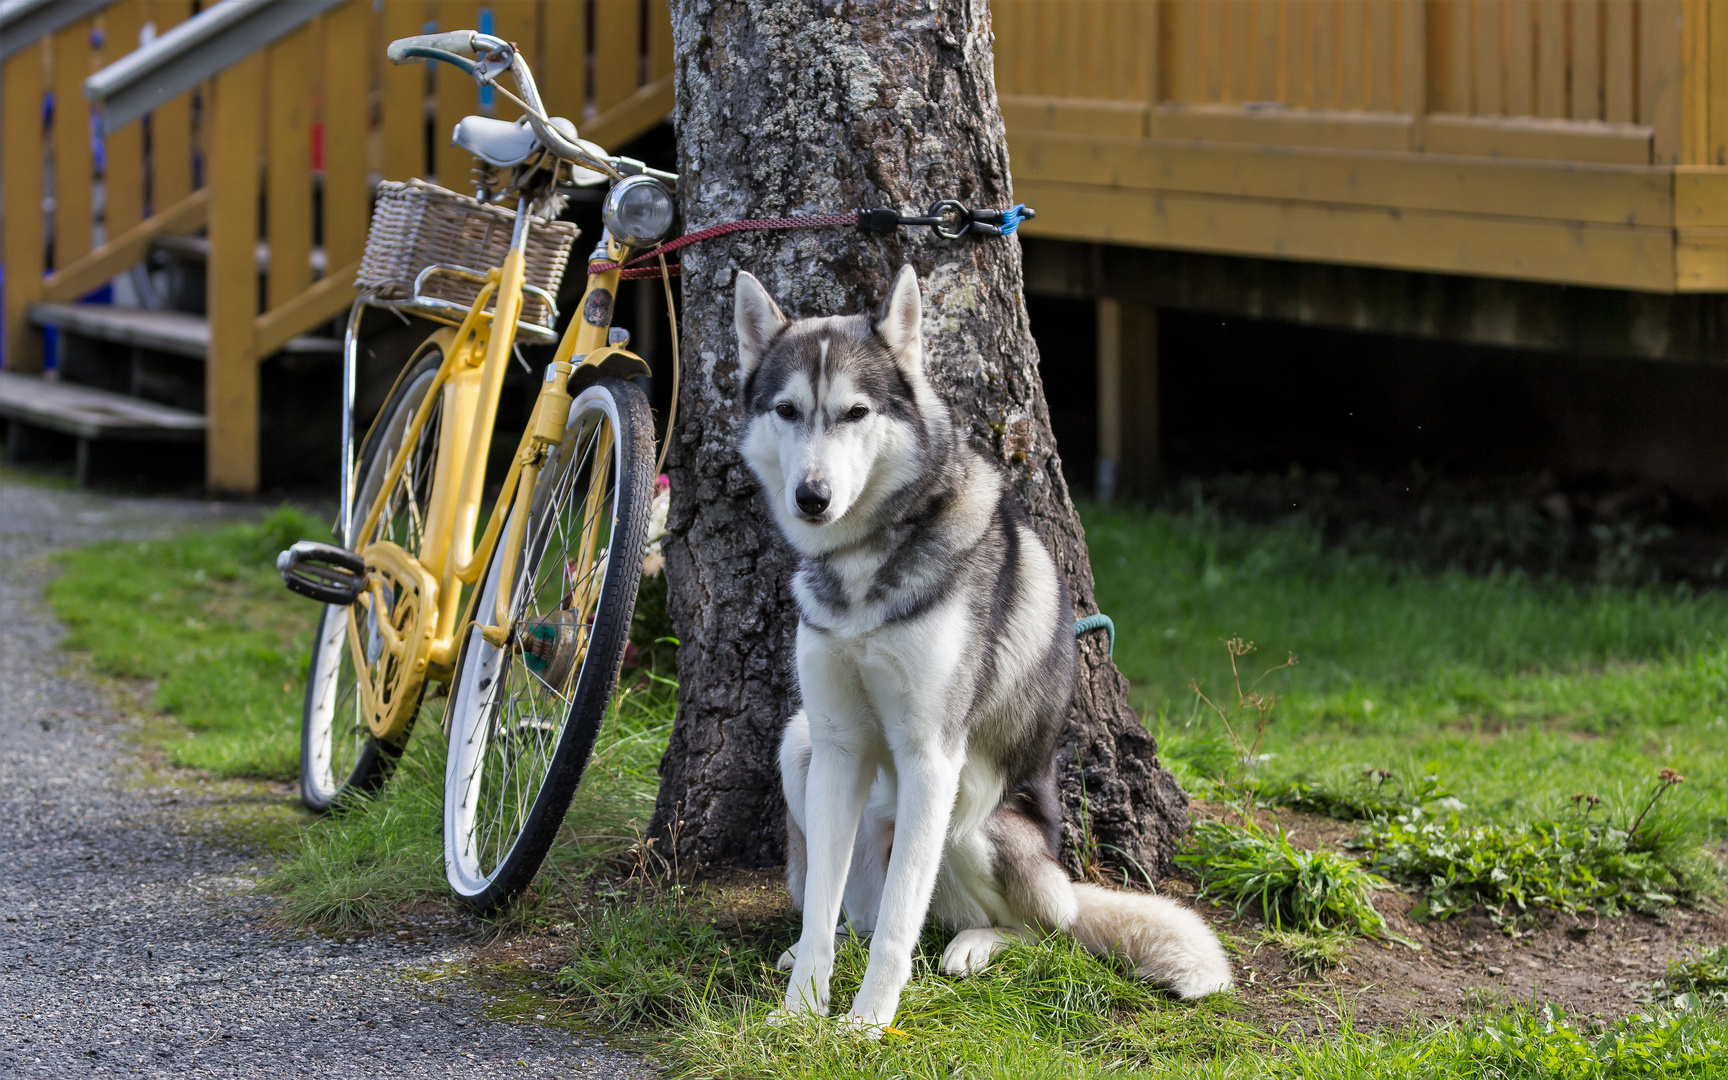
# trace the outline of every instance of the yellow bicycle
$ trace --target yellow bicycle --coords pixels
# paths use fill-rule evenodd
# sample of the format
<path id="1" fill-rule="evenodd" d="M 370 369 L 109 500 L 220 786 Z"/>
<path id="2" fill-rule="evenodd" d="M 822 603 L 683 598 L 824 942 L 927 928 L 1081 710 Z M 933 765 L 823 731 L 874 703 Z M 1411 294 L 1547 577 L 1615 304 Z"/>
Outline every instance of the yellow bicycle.
<path id="1" fill-rule="evenodd" d="M 653 426 L 645 396 L 629 379 L 649 371 L 610 323 L 621 263 L 664 238 L 674 224 L 674 177 L 580 140 L 569 121 L 546 116 L 533 76 L 509 42 L 471 30 L 401 39 L 388 46 L 392 62 L 437 61 L 453 65 L 516 101 L 526 115 L 519 123 L 471 116 L 456 127 L 455 139 L 485 163 L 494 182 L 473 199 L 414 181 L 381 190 L 347 337 L 344 419 L 352 413 L 357 328 L 365 308 L 385 308 L 443 323 L 411 354 L 357 455 L 346 423 L 339 545 L 300 541 L 278 563 L 288 587 L 325 603 L 312 652 L 303 716 L 301 787 L 306 806 L 328 811 L 353 792 L 377 789 L 404 748 L 429 683 L 448 687 L 444 843 L 448 883 L 469 904 L 485 909 L 511 898 L 532 880 L 552 842 L 592 750 L 622 663 L 639 579 L 655 471 Z M 479 516 L 501 390 L 518 340 L 558 344 L 488 518 Z M 610 185 L 604 207 L 605 233 L 590 259 L 581 308 L 560 339 L 553 331 L 557 282 L 576 230 L 553 220 L 569 186 Z M 495 81 L 508 71 L 519 97 Z"/>

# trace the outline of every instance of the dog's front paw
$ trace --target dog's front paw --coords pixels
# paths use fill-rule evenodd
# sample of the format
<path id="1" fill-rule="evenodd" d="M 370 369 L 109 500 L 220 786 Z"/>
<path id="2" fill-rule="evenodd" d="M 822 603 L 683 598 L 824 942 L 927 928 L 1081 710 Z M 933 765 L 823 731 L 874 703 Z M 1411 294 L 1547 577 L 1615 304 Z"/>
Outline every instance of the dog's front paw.
<path id="1" fill-rule="evenodd" d="M 892 1018 L 886 1021 L 878 1022 L 875 1018 L 857 1013 L 850 1013 L 841 1019 L 840 1026 L 846 1033 L 867 1041 L 881 1041 L 885 1030 L 890 1027 Z"/>
<path id="2" fill-rule="evenodd" d="M 776 970 L 781 971 L 791 971 L 796 962 L 796 952 L 794 947 L 784 951 L 776 961 Z"/>
<path id="3" fill-rule="evenodd" d="M 944 951 L 941 964 L 943 972 L 950 975 L 967 976 L 981 973 L 986 969 L 992 958 L 1008 941 L 1008 935 L 994 927 L 966 929 L 955 936 Z"/>

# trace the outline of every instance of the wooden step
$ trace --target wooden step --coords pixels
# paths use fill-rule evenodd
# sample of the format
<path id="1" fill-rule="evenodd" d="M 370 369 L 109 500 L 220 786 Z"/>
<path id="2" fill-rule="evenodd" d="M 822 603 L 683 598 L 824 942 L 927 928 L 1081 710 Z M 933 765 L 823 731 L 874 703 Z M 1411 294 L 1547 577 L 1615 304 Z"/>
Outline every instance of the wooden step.
<path id="1" fill-rule="evenodd" d="M 207 237 L 198 235 L 157 236 L 152 242 L 152 249 L 167 253 L 183 260 L 202 263 L 208 260 L 209 242 Z M 314 278 L 322 278 L 328 268 L 325 248 L 317 247 L 310 252 L 310 265 Z M 260 241 L 255 247 L 255 261 L 258 272 L 263 275 L 268 272 L 270 259 L 270 248 L 267 242 Z"/>
<path id="2" fill-rule="evenodd" d="M 207 419 L 201 414 L 96 388 L 0 370 L 0 417 L 55 431 L 81 439 L 118 439 L 138 441 L 195 441 L 203 437 Z"/>
<path id="3" fill-rule="evenodd" d="M 206 358 L 210 337 L 208 322 L 204 317 L 181 312 L 155 310 L 114 305 L 94 304 L 38 303 L 30 306 L 30 322 L 39 327 L 56 327 L 62 333 L 198 359 Z M 342 341 L 334 338 L 301 336 L 292 339 L 281 348 L 282 353 L 340 354 Z"/>

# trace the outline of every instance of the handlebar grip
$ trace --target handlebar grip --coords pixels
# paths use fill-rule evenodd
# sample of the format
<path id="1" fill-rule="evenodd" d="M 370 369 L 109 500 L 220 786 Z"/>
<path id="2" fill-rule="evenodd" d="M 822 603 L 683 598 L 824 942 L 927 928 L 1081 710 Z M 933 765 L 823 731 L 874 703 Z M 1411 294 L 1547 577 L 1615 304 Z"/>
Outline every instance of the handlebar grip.
<path id="1" fill-rule="evenodd" d="M 471 30 L 460 30 L 436 34 L 411 36 L 393 41 L 387 46 L 387 56 L 391 63 L 400 65 L 423 59 L 433 59 L 412 50 L 430 49 L 453 54 L 472 60 L 478 55 L 473 42 L 476 32 Z"/>

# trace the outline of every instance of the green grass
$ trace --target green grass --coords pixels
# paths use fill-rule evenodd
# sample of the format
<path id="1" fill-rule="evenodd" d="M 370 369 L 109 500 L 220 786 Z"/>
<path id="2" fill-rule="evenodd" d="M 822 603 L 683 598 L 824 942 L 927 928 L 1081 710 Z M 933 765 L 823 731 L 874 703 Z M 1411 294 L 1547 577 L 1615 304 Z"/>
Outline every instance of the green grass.
<path id="1" fill-rule="evenodd" d="M 1195 788 L 1240 781 L 1266 799 L 1366 822 L 1373 842 L 1359 857 L 1297 852 L 1275 832 L 1200 834 L 1196 870 L 1205 888 L 1278 914 L 1264 939 L 1316 971 L 1342 960 L 1355 933 L 1375 931 L 1365 868 L 1408 881 L 1439 876 L 1453 883 L 1439 905 L 1567 896 L 1567 903 L 1633 906 L 1643 892 L 1689 889 L 1700 839 L 1728 837 L 1728 647 L 1728 599 L 1724 595 L 1417 572 L 1380 558 L 1329 551 L 1304 525 L 1245 527 L 1214 514 L 1085 508 L 1101 603 L 1119 627 L 1117 656 L 1173 767 Z M 499 930 L 572 917 L 573 945 L 554 992 L 559 1011 L 585 1028 L 642 1036 L 677 1076 L 1243 1077 L 1594 1078 L 1728 1076 L 1728 1023 L 1720 1010 L 1723 961 L 1714 951 L 1674 970 L 1663 1010 L 1596 1032 L 1535 1004 L 1406 1030 L 1356 1031 L 1346 1009 L 1312 1003 L 1323 1037 L 1256 1028 L 1230 998 L 1180 1006 L 1059 939 L 1011 946 L 985 976 L 958 981 L 935 971 L 942 941 L 926 936 L 893 1035 L 864 1043 L 830 1022 L 771 1023 L 767 1015 L 785 989 L 771 962 L 792 934 L 782 923 L 746 931 L 703 898 L 620 881 L 654 802 L 657 764 L 670 730 L 675 686 L 641 672 L 622 691 L 560 839 L 535 889 Z M 49 601 L 100 671 L 157 679 L 157 703 L 184 727 L 169 743 L 175 762 L 230 776 L 293 776 L 306 645 L 315 606 L 282 590 L 270 560 L 287 541 L 321 528 L 285 510 L 262 525 L 219 528 L 150 544 L 103 544 L 66 556 Z M 390 785 L 378 796 L 296 830 L 268 882 L 289 919 L 329 931 L 373 931 L 418 905 L 449 906 L 440 853 L 442 748 L 434 699 Z M 1256 639 L 1270 668 L 1295 651 L 1301 662 L 1259 684 L 1278 699 L 1250 763 L 1186 687 L 1197 678 L 1213 698 L 1229 688 L 1224 638 Z M 854 945 L 841 951 L 833 995 L 843 1005 L 855 991 L 866 956 Z M 1660 767 L 1688 776 L 1642 823 L 1637 820 Z"/>
<path id="2" fill-rule="evenodd" d="M 1216 820 L 1197 821 L 1191 840 L 1175 861 L 1194 874 L 1200 885 L 1199 898 L 1233 906 L 1238 917 L 1251 906 L 1270 929 L 1319 934 L 1334 930 L 1370 937 L 1387 937 L 1386 923 L 1372 903 L 1372 892 L 1388 887 L 1384 880 L 1364 869 L 1356 859 L 1325 849 L 1303 850 L 1293 847 L 1283 829 L 1266 830 L 1250 820 L 1239 826 Z"/>
<path id="3" fill-rule="evenodd" d="M 298 538 L 327 534 L 328 526 L 286 506 L 259 524 L 232 525 L 157 541 L 97 543 L 60 556 L 62 572 L 47 588 L 48 603 L 69 632 L 67 647 L 88 653 L 94 669 L 115 676 L 156 680 L 154 706 L 174 715 L 185 728 L 184 737 L 166 740 L 172 763 L 220 776 L 289 779 L 297 776 L 300 714 L 316 605 L 286 592 L 272 564 L 276 553 Z"/>
<path id="4" fill-rule="evenodd" d="M 1381 558 L 1326 547 L 1315 529 L 1298 521 L 1250 527 L 1203 507 L 1187 513 L 1084 506 L 1100 605 L 1118 626 L 1116 658 L 1168 756 L 1188 780 L 1229 770 L 1232 756 L 1188 686 L 1197 679 L 1211 696 L 1229 684 L 1224 639 L 1239 637 L 1259 643 L 1260 668 L 1271 668 L 1293 652 L 1300 662 L 1260 684 L 1280 699 L 1254 772 L 1266 785 L 1306 781 L 1337 793 L 1361 789 L 1363 770 L 1387 770 L 1411 786 L 1430 776 L 1463 803 L 1465 820 L 1517 824 L 1559 820 L 1579 792 L 1603 797 L 1609 814 L 1628 820 L 1660 768 L 1675 767 L 1690 779 L 1667 809 L 1699 833 L 1728 838 L 1728 592 L 1576 585 L 1509 574 L 1423 573 Z"/>

